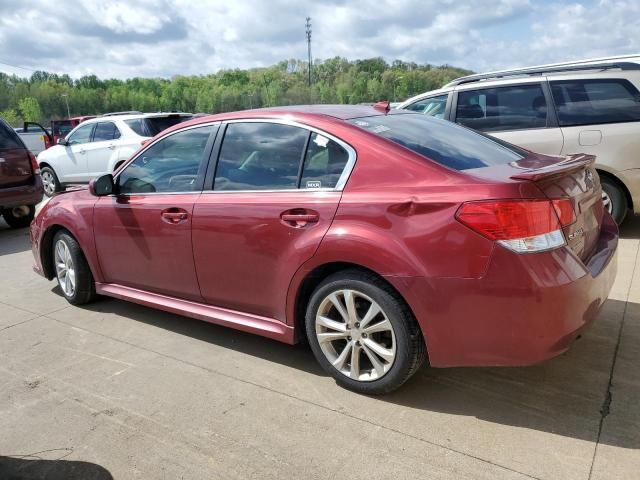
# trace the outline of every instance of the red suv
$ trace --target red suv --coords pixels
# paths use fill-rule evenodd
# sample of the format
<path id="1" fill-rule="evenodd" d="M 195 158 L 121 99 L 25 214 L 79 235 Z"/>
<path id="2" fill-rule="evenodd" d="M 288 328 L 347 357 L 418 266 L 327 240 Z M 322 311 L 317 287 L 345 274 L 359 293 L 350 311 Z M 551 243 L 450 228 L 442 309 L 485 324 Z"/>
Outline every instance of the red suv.
<path id="1" fill-rule="evenodd" d="M 39 168 L 34 155 L 30 152 L 16 133 L 7 123 L 0 119 L 0 212 L 9 226 L 15 228 L 28 227 L 35 214 L 35 205 L 41 201 L 43 194 L 43 188 Z"/>
<path id="2" fill-rule="evenodd" d="M 306 339 L 321 365 L 343 386 L 364 393 L 386 393 L 398 387 L 416 371 L 427 357 L 432 367 L 533 364 L 562 353 L 597 314 L 615 279 L 618 230 L 602 203 L 600 182 L 591 156 L 552 157 L 533 154 L 451 123 L 410 112 L 363 106 L 314 106 L 245 111 L 198 118 L 166 130 L 139 151 L 113 175 L 104 175 L 85 188 L 56 195 L 35 218 L 31 231 L 36 271 L 50 279 L 56 277 L 64 295 L 72 304 L 83 304 L 102 294 L 293 343 Z"/>

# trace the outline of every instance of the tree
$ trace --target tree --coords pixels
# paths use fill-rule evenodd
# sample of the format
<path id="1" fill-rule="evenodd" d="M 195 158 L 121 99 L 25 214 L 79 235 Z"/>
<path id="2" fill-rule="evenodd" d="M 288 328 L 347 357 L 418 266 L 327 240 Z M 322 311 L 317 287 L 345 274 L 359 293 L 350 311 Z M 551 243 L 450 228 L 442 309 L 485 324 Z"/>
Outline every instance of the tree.
<path id="1" fill-rule="evenodd" d="M 18 113 L 13 109 L 7 109 L 0 112 L 0 117 L 4 119 L 10 125 L 15 127 L 19 125 L 20 121 Z"/>
<path id="2" fill-rule="evenodd" d="M 18 106 L 22 117 L 24 121 L 37 122 L 41 120 L 42 114 L 40 106 L 38 102 L 35 98 L 31 97 L 25 97 L 19 101 Z"/>

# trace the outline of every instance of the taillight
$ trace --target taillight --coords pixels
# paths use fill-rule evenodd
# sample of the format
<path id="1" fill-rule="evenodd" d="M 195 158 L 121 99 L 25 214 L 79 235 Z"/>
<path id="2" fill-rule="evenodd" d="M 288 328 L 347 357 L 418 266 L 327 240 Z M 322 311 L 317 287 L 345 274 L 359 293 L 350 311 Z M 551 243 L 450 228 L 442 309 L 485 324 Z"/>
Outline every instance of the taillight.
<path id="1" fill-rule="evenodd" d="M 496 241 L 507 248 L 518 253 L 537 252 L 554 248 L 565 245 L 565 239 L 561 228 L 575 222 L 575 215 L 571 201 L 567 199 L 555 200 L 506 200 L 466 202 L 456 212 L 456 217 L 460 222 L 489 239 Z"/>
<path id="2" fill-rule="evenodd" d="M 30 160 L 31 167 L 34 174 L 40 174 L 40 169 L 36 158 L 34 154 L 30 151 L 28 153 Z"/>

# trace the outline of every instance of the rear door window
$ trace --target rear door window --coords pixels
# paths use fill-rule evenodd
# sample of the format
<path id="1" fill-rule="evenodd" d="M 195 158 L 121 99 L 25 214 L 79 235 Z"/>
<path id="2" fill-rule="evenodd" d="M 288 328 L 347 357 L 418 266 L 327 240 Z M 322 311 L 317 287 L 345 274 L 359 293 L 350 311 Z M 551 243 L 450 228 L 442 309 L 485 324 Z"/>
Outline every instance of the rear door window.
<path id="1" fill-rule="evenodd" d="M 300 184 L 300 188 L 307 189 L 330 188 L 335 188 L 349 160 L 349 154 L 341 145 L 327 137 L 318 133 L 312 132 L 305 156 L 305 161 Z"/>
<path id="2" fill-rule="evenodd" d="M 96 124 L 93 136 L 93 141 L 95 142 L 112 140 L 120 138 L 120 133 L 116 125 L 112 122 L 100 122 Z"/>
<path id="3" fill-rule="evenodd" d="M 640 121 L 640 93 L 630 82 L 624 79 L 595 79 L 589 80 L 550 81 L 550 83 L 560 126 L 568 126 Z"/>
<path id="4" fill-rule="evenodd" d="M 459 91 L 456 112 L 456 123 L 484 132 L 542 128 L 547 125 L 547 104 L 541 84 L 528 84 L 501 87 Z"/>

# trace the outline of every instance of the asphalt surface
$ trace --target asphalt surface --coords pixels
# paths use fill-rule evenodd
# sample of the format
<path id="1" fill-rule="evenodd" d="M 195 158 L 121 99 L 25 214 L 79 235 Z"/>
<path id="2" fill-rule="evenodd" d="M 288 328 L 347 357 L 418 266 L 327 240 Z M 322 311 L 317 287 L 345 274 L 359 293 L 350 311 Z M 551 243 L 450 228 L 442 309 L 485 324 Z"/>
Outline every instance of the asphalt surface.
<path id="1" fill-rule="evenodd" d="M 399 391 L 386 397 L 368 398 L 341 389 L 319 369 L 306 346 L 295 347 L 116 300 L 103 299 L 85 308 L 70 306 L 55 285 L 31 272 L 32 259 L 27 230 L 9 230 L 0 219 L 0 478 L 97 479 L 312 479 L 316 478 L 471 479 L 640 479 L 640 218 L 624 224 L 619 254 L 619 274 L 610 298 L 596 322 L 568 353 L 538 366 L 523 368 L 491 368 L 423 369 Z"/>

